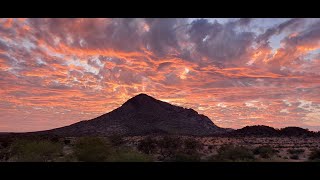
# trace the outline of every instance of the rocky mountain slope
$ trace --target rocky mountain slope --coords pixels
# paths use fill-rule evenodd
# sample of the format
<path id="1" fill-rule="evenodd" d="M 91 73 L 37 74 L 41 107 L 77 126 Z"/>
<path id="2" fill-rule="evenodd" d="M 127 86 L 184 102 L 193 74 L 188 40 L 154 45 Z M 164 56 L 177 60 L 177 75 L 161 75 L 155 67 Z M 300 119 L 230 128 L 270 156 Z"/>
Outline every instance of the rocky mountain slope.
<path id="1" fill-rule="evenodd" d="M 46 131 L 36 132 L 42 134 L 53 134 L 67 136 L 99 135 L 107 136 L 110 135 L 126 135 L 130 136 L 135 135 L 164 134 L 189 135 L 208 135 L 227 132 L 226 130 L 217 126 L 206 116 L 199 114 L 194 110 L 172 105 L 154 98 L 145 94 L 139 94 L 126 102 L 120 107 L 110 112 L 91 120 L 83 121 L 64 127 Z"/>

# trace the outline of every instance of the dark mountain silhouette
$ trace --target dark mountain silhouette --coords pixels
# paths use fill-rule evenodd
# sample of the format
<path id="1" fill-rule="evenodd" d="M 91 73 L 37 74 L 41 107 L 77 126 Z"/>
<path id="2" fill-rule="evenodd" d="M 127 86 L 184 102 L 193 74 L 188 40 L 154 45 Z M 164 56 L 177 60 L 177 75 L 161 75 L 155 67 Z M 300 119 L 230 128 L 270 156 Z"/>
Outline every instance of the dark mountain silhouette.
<path id="1" fill-rule="evenodd" d="M 130 136 L 135 135 L 162 134 L 193 135 L 208 135 L 227 132 L 226 130 L 215 125 L 208 117 L 198 113 L 194 110 L 172 105 L 154 98 L 145 94 L 139 94 L 126 102 L 120 107 L 108 113 L 91 120 L 83 121 L 67 126 L 60 128 L 45 131 L 37 132 L 39 134 L 51 134 L 67 136 L 99 135 L 105 136 L 117 134 L 118 135 L 126 135 Z"/>
<path id="2" fill-rule="evenodd" d="M 316 133 L 308 130 L 309 129 L 305 129 L 298 127 L 287 127 L 285 128 L 281 128 L 279 132 L 281 136 L 312 136 L 316 135 Z"/>
<path id="3" fill-rule="evenodd" d="M 278 131 L 275 129 L 271 127 L 262 125 L 257 125 L 253 126 L 247 126 L 243 128 L 235 130 L 235 131 L 230 132 L 230 135 L 243 136 L 276 136 L 278 135 Z"/>
<path id="4" fill-rule="evenodd" d="M 228 128 L 221 128 L 217 126 L 206 116 L 198 113 L 194 110 L 172 105 L 154 98 L 145 94 L 139 94 L 126 102 L 120 107 L 110 112 L 91 120 L 82 121 L 71 125 L 50 130 L 26 133 L 0 133 L 1 137 L 27 136 L 31 135 L 60 136 L 98 136 L 121 135 L 127 136 L 142 135 L 183 135 L 206 136 L 253 136 L 268 137 L 291 136 L 320 136 L 320 132 L 314 132 L 298 127 L 288 127 L 280 129 L 276 129 L 272 127 L 262 125 L 250 126 L 235 130 Z"/>
<path id="5" fill-rule="evenodd" d="M 298 127 L 288 127 L 280 129 L 276 129 L 272 127 L 261 125 L 257 125 L 253 126 L 247 126 L 243 128 L 230 132 L 228 135 L 233 136 L 254 136 L 269 137 L 273 137 L 278 136 L 276 137 L 285 136 L 317 136 L 320 134 Z"/>

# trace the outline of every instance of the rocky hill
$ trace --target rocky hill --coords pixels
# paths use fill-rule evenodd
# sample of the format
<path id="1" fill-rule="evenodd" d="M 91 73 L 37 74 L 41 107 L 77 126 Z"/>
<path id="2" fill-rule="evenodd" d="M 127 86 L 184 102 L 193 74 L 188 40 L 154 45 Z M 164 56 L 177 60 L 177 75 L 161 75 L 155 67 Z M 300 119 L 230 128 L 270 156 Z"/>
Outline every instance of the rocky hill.
<path id="1" fill-rule="evenodd" d="M 217 126 L 206 116 L 198 113 L 194 110 L 172 105 L 154 98 L 145 94 L 139 94 L 126 102 L 120 107 L 110 112 L 91 120 L 83 121 L 64 127 L 46 131 L 36 132 L 39 134 L 51 134 L 67 136 L 99 135 L 105 136 L 112 135 L 123 135 L 127 136 L 138 135 L 163 134 L 190 135 L 208 135 L 227 132 L 226 130 Z"/>

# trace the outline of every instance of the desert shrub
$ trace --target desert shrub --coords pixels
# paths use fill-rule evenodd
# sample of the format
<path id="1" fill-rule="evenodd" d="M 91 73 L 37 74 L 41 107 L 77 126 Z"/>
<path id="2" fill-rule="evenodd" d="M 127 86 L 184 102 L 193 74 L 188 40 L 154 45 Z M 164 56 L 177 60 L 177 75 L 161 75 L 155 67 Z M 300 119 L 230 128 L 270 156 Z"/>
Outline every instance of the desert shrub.
<path id="1" fill-rule="evenodd" d="M 57 136 L 52 136 L 51 138 L 50 136 L 50 141 L 55 143 L 59 142 L 60 138 Z"/>
<path id="2" fill-rule="evenodd" d="M 108 158 L 111 153 L 112 149 L 110 143 L 105 140 L 105 139 L 94 137 L 83 137 L 79 139 L 78 139 L 75 144 L 74 151 L 75 155 L 79 161 L 92 162 L 96 162 L 107 161 Z"/>
<path id="3" fill-rule="evenodd" d="M 77 157 L 73 154 L 69 154 L 65 155 L 61 157 L 60 157 L 55 161 L 60 162 L 78 162 L 78 161 Z"/>
<path id="4" fill-rule="evenodd" d="M 269 158 L 275 155 L 276 154 L 276 150 L 274 150 L 271 146 L 267 145 L 262 145 L 264 146 L 260 146 L 254 149 L 253 152 L 256 155 L 258 155 L 263 158 Z"/>
<path id="5" fill-rule="evenodd" d="M 123 138 L 121 136 L 117 135 L 113 135 L 109 137 L 109 139 L 112 145 L 115 146 L 119 146 L 123 144 L 124 142 Z"/>
<path id="6" fill-rule="evenodd" d="M 146 154 L 141 153 L 132 149 L 124 148 L 123 148 L 114 152 L 109 156 L 108 161 L 115 162 L 150 162 L 153 160 L 151 156 Z"/>
<path id="7" fill-rule="evenodd" d="M 48 135 L 43 135 L 29 134 L 31 135 L 27 135 L 19 137 L 15 137 L 14 140 L 14 141 L 21 140 L 36 141 L 42 141 L 44 140 L 49 141 L 49 139 Z"/>
<path id="8" fill-rule="evenodd" d="M 291 154 L 290 159 L 298 160 L 299 158 L 300 157 L 296 154 L 292 155 Z"/>
<path id="9" fill-rule="evenodd" d="M 150 137 L 146 137 L 146 138 L 140 141 L 138 147 L 137 147 L 139 151 L 140 151 L 146 154 L 151 154 L 155 152 L 156 150 L 157 144 L 157 140 L 153 139 Z"/>
<path id="10" fill-rule="evenodd" d="M 179 153 L 175 154 L 173 158 L 172 157 L 171 161 L 178 162 L 197 162 L 201 160 L 201 158 L 199 154 L 190 154 L 192 155 L 188 154 L 182 153 Z"/>
<path id="11" fill-rule="evenodd" d="M 277 145 L 276 148 L 285 148 L 285 146 L 281 145 Z"/>
<path id="12" fill-rule="evenodd" d="M 161 139 L 157 141 L 157 147 L 159 148 L 160 154 L 161 155 L 160 160 L 172 159 L 177 153 L 181 151 L 182 145 L 181 139 L 177 137 L 167 136 L 166 136 Z"/>
<path id="13" fill-rule="evenodd" d="M 12 141 L 10 140 L 5 140 L 0 143 L 0 148 L 5 148 L 9 147 L 12 143 Z"/>
<path id="14" fill-rule="evenodd" d="M 296 155 L 304 153 L 306 151 L 303 149 L 288 149 L 287 152 L 293 155 L 298 154 Z"/>
<path id="15" fill-rule="evenodd" d="M 213 156 L 209 158 L 209 161 L 250 161 L 254 160 L 254 156 L 251 150 L 245 147 L 241 146 L 236 146 L 228 144 L 229 145 L 223 145 L 217 150 L 218 154 Z"/>
<path id="16" fill-rule="evenodd" d="M 37 141 L 31 140 L 16 140 L 11 146 L 11 152 L 10 150 L 11 156 L 12 156 L 14 161 L 21 161 L 34 162 L 32 161 L 39 162 L 43 162 L 54 161 L 55 158 L 61 155 L 62 155 L 62 148 L 63 148 L 62 144 L 58 143 L 51 142 L 47 140 L 41 140 Z"/>
<path id="17" fill-rule="evenodd" d="M 0 150 L 0 162 L 3 161 L 7 161 L 9 157 L 8 158 L 9 153 L 7 148 L 3 148 L 1 149 Z"/>
<path id="18" fill-rule="evenodd" d="M 184 142 L 183 150 L 184 152 L 185 153 L 190 155 L 198 153 L 203 147 L 203 144 L 195 139 L 191 138 L 187 138 L 189 139 L 185 139 Z"/>
<path id="19" fill-rule="evenodd" d="M 68 139 L 64 139 L 64 144 L 66 145 L 68 145 L 72 142 Z"/>
<path id="20" fill-rule="evenodd" d="M 310 154 L 309 156 L 309 160 L 311 160 L 320 161 L 320 149 L 313 149 Z"/>

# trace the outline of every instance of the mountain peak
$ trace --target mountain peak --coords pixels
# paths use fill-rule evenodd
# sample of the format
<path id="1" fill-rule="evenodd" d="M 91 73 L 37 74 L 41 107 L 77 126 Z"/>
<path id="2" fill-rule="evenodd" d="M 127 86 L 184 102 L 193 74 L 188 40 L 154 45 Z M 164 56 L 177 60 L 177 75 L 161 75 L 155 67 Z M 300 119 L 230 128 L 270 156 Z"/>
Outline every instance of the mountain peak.
<path id="1" fill-rule="evenodd" d="M 195 135 L 207 135 L 225 132 L 225 130 L 216 126 L 208 117 L 199 114 L 195 111 L 191 109 L 187 109 L 182 107 L 173 105 L 154 98 L 146 94 L 142 93 L 133 97 L 127 101 L 120 107 L 110 112 L 91 120 L 84 122 L 71 125 L 54 131 L 56 133 L 64 134 L 91 135 L 108 135 L 112 134 L 127 135 L 160 134 L 172 134 Z"/>
<path id="2" fill-rule="evenodd" d="M 139 94 L 131 98 L 124 103 L 124 105 L 129 104 L 131 104 L 137 106 L 147 105 L 154 102 L 157 102 L 158 100 L 146 94 L 142 93 Z"/>
<path id="3" fill-rule="evenodd" d="M 144 93 L 141 93 L 137 95 L 131 98 L 131 99 L 135 99 L 140 98 L 138 99 L 145 98 L 150 98 L 154 99 L 154 98 Z"/>

